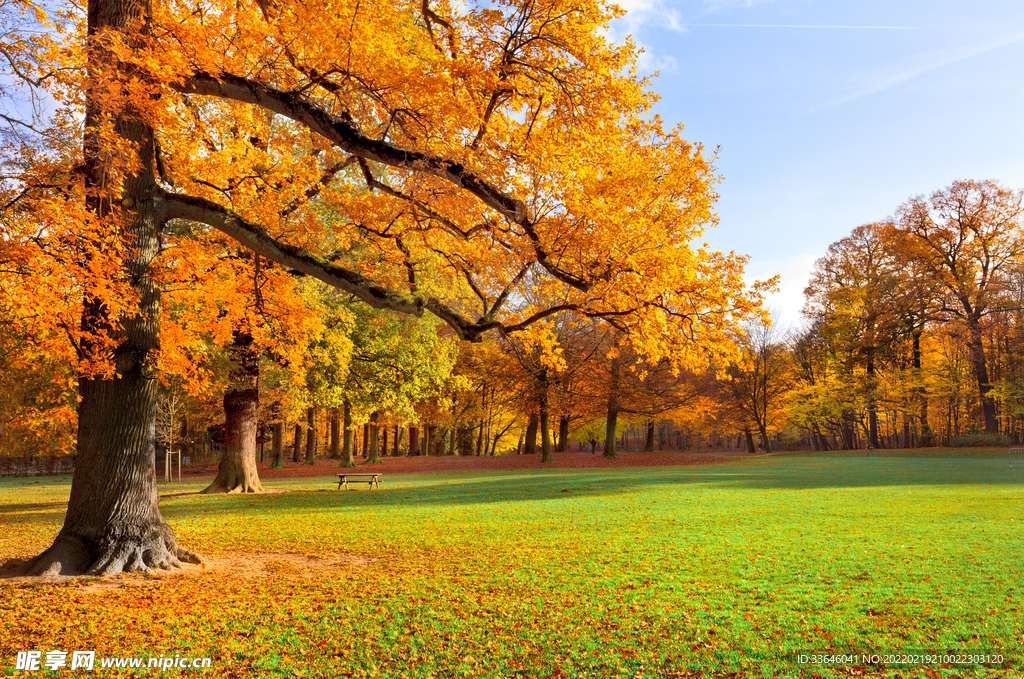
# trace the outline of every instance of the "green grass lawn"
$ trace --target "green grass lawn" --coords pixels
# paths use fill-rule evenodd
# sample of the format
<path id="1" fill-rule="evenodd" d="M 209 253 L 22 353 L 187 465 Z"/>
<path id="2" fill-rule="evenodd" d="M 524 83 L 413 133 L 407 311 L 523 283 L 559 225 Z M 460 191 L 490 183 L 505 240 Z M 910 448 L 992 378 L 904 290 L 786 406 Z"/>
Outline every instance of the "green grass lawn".
<path id="1" fill-rule="evenodd" d="M 164 578 L 129 577 L 128 587 L 92 591 L 84 581 L 32 586 L 0 581 L 0 669 L 13 673 L 16 650 L 96 650 L 98 656 L 210 656 L 212 668 L 180 672 L 207 676 L 560 677 L 1024 676 L 1024 565 L 1024 469 L 1009 469 L 1005 457 L 960 451 L 959 456 L 770 456 L 714 466 L 403 475 L 386 474 L 381 491 L 337 492 L 329 478 L 274 480 L 264 485 L 292 492 L 249 496 L 176 495 L 161 500 L 162 511 L 183 544 L 212 558 L 248 552 L 333 557 L 341 553 L 369 557 L 362 563 L 308 569 L 283 558 L 270 562 L 268 577 L 246 577 L 221 570 Z M 60 527 L 70 479 L 0 479 L 0 557 L 27 556 L 47 546 Z M 869 664 L 861 655 L 1002 655 L 1002 664 Z M 799 655 L 856 655 L 853 665 L 800 664 Z"/>

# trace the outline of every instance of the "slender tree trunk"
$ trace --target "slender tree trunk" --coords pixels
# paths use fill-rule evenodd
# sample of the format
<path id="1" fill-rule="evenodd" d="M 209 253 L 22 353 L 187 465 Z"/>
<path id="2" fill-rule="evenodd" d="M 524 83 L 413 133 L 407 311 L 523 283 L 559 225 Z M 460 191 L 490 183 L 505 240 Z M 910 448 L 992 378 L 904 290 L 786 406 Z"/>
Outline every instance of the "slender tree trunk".
<path id="1" fill-rule="evenodd" d="M 303 440 L 301 423 L 296 423 L 294 431 L 294 437 L 292 445 L 293 449 L 292 462 L 297 463 L 301 461 L 302 444 Z"/>
<path id="2" fill-rule="evenodd" d="M 306 452 L 305 459 L 305 465 L 315 465 L 316 435 L 316 427 L 315 418 L 316 410 L 312 407 L 308 407 L 307 412 Z"/>
<path id="3" fill-rule="evenodd" d="M 347 399 L 343 403 L 342 411 L 343 423 L 343 428 L 342 459 L 339 466 L 344 467 L 355 467 L 356 463 L 354 457 L 352 418 L 351 405 Z"/>
<path id="4" fill-rule="evenodd" d="M 258 421 L 259 367 L 258 357 L 252 346 L 253 337 L 246 331 L 235 331 L 229 351 L 232 357 L 231 385 L 223 398 L 225 417 L 223 450 L 217 476 L 202 493 L 239 492 L 252 493 L 262 491 L 255 458 L 256 438 Z"/>
<path id="5" fill-rule="evenodd" d="M 271 467 L 273 469 L 283 468 L 283 422 L 277 421 L 272 424 L 272 455 L 273 461 Z"/>
<path id="6" fill-rule="evenodd" d="M 920 436 L 918 444 L 922 447 L 934 447 L 934 435 L 930 427 L 928 419 L 928 400 L 927 391 L 923 383 L 920 340 L 924 327 L 917 327 L 912 334 L 912 355 L 915 378 L 918 384 L 916 388 L 920 423 Z"/>
<path id="7" fill-rule="evenodd" d="M 369 437 L 368 456 L 369 454 L 368 463 L 373 464 L 378 464 L 382 462 L 380 458 L 379 449 L 379 411 L 374 411 L 370 416 L 367 431 Z"/>
<path id="8" fill-rule="evenodd" d="M 553 454 L 549 423 L 550 417 L 549 411 L 548 388 L 546 382 L 542 389 L 540 403 L 540 422 L 542 449 L 542 463 L 547 463 L 555 461 Z"/>
<path id="9" fill-rule="evenodd" d="M 868 381 L 868 404 L 867 402 L 869 423 L 868 431 L 869 445 L 872 449 L 877 449 L 881 448 L 878 435 L 878 425 L 877 404 L 875 392 L 875 377 L 874 348 L 870 346 L 866 369 Z"/>
<path id="10" fill-rule="evenodd" d="M 160 344 L 160 290 L 152 275 L 152 264 L 160 248 L 158 238 L 162 223 L 157 200 L 160 192 L 155 180 L 155 132 L 128 103 L 123 110 L 104 110 L 103 91 L 117 80 L 102 71 L 118 64 L 118 57 L 98 43 L 93 45 L 87 60 L 87 76 L 94 86 L 99 80 L 105 86 L 85 88 L 84 173 L 87 211 L 103 220 L 118 211 L 123 219 L 120 233 L 128 253 L 122 273 L 138 294 L 138 308 L 116 328 L 111 326 L 104 301 L 87 295 L 83 305 L 82 326 L 84 330 L 107 328 L 114 343 L 114 377 L 79 376 L 79 402 L 75 468 L 64 525 L 49 548 L 26 564 L 32 574 L 106 574 L 128 571 L 179 567 L 181 561 L 200 563 L 198 555 L 177 546 L 172 529 L 163 521 L 158 505 L 155 464 L 155 425 L 158 383 L 154 376 Z M 152 7 L 140 0 L 89 0 L 87 10 L 87 39 L 93 41 L 98 32 L 109 30 L 126 35 L 129 50 L 137 40 L 130 34 L 137 29 L 148 35 Z M 119 156 L 97 131 L 108 118 L 112 123 L 112 132 L 134 155 L 135 166 L 120 187 L 110 185 L 110 178 L 117 175 L 107 159 Z M 96 348 L 87 340 L 79 347 L 88 354 Z"/>
<path id="11" fill-rule="evenodd" d="M 758 428 L 763 447 L 766 454 L 771 452 L 770 440 L 765 425 L 762 423 L 758 423 Z"/>
<path id="12" fill-rule="evenodd" d="M 536 443 L 539 420 L 536 415 L 531 415 L 528 424 L 526 435 L 524 450 L 524 454 L 536 454 Z"/>
<path id="13" fill-rule="evenodd" d="M 397 423 L 394 427 L 394 446 L 393 448 L 394 452 L 394 456 L 399 456 L 401 452 L 400 450 L 401 432 L 401 427 Z"/>
<path id="14" fill-rule="evenodd" d="M 380 427 L 382 439 L 382 443 L 381 456 L 388 456 L 389 453 L 388 448 L 388 436 L 389 432 L 387 426 Z"/>
<path id="15" fill-rule="evenodd" d="M 341 459 L 341 420 L 338 408 L 330 408 L 330 459 Z"/>
<path id="16" fill-rule="evenodd" d="M 617 420 L 619 409 L 619 396 L 620 364 L 617 356 L 610 361 L 610 375 L 609 392 L 607 404 L 605 442 L 603 457 L 608 458 L 615 458 L 619 457 L 616 450 Z"/>

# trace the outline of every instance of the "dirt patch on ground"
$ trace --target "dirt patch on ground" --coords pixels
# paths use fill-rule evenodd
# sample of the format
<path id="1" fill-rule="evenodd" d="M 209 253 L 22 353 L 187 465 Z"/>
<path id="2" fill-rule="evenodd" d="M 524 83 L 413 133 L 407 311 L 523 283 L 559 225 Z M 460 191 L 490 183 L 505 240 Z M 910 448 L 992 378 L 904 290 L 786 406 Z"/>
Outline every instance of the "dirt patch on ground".
<path id="1" fill-rule="evenodd" d="M 11 583 L 37 584 L 59 584 L 77 580 L 80 586 L 76 593 L 88 595 L 99 594 L 127 587 L 157 584 L 164 580 L 184 575 L 195 575 L 207 573 L 223 573 L 242 578 L 285 577 L 308 579 L 325 570 L 339 568 L 347 569 L 368 567 L 375 562 L 374 558 L 356 555 L 342 554 L 318 557 L 284 553 L 237 553 L 218 557 L 206 557 L 203 565 L 183 564 L 182 569 L 169 571 L 155 570 L 152 574 L 126 573 L 102 577 L 86 576 L 17 576 L 17 564 L 12 564 L 0 574 L 0 581 Z"/>
<path id="2" fill-rule="evenodd" d="M 569 469 L 703 465 L 733 461 L 754 456 L 740 452 L 711 452 L 705 453 L 665 451 L 623 453 L 620 458 L 613 459 L 582 452 L 556 453 L 554 463 L 540 463 L 541 455 L 466 456 L 383 457 L 381 463 L 371 465 L 361 458 L 356 460 L 360 472 L 399 473 L 476 471 L 484 470 L 505 471 L 529 469 Z M 346 468 L 339 468 L 339 460 L 318 459 L 315 465 L 286 462 L 284 469 L 269 469 L 270 462 L 259 463 L 259 474 L 261 479 L 325 476 L 344 472 Z M 186 468 L 185 475 L 193 478 L 214 475 L 218 469 L 216 463 Z"/>

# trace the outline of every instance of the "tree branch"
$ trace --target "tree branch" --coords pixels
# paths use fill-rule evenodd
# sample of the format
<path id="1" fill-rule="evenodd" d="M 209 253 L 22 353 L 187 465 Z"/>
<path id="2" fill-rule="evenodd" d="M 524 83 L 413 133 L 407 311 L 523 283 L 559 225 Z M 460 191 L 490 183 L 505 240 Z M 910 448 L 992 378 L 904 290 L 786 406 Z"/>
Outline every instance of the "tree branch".
<path id="1" fill-rule="evenodd" d="M 409 169 L 430 174 L 444 179 L 466 191 L 522 229 L 531 242 L 539 264 L 554 278 L 584 293 L 592 287 L 588 280 L 561 269 L 551 261 L 523 201 L 503 192 L 459 163 L 424 152 L 405 149 L 383 140 L 371 139 L 362 132 L 354 122 L 329 113 L 313 104 L 299 93 L 280 90 L 264 84 L 229 74 L 218 75 L 198 72 L 172 87 L 180 93 L 213 96 L 258 106 L 296 121 L 348 153 L 393 167 Z"/>
<path id="2" fill-rule="evenodd" d="M 278 241 L 262 226 L 249 222 L 234 212 L 203 198 L 166 192 L 163 199 L 163 219 L 183 219 L 207 224 L 219 230 L 259 255 L 345 291 L 371 306 L 419 316 L 428 311 L 452 327 L 461 339 L 479 342 L 485 332 L 498 328 L 500 324 L 489 321 L 472 322 L 460 315 L 436 298 L 398 292 L 376 284 L 359 273 L 332 263 L 305 249 Z"/>

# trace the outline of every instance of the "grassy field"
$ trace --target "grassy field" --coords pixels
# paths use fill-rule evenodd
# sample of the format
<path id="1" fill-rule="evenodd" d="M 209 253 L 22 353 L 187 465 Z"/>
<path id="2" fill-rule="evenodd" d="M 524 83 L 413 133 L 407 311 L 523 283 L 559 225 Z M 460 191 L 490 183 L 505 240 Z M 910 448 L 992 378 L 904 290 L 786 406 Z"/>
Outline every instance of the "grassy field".
<path id="1" fill-rule="evenodd" d="M 1024 469 L 1009 469 L 1004 456 L 957 451 L 956 455 L 902 456 L 778 455 L 709 466 L 387 475 L 381 491 L 336 492 L 328 478 L 270 480 L 266 486 L 289 491 L 248 497 L 178 494 L 162 499 L 162 511 L 182 543 L 212 559 L 207 571 L 156 578 L 122 576 L 114 583 L 79 580 L 45 585 L 0 581 L 0 672 L 12 673 L 17 650 L 95 650 L 98 656 L 211 656 L 211 669 L 167 672 L 208 676 L 555 677 L 849 677 L 1024 676 L 1024 564 Z M 50 543 L 62 520 L 70 479 L 0 479 L 0 558 L 31 555 Z M 899 654 L 1002 655 L 1003 663 L 892 663 Z M 856 662 L 831 665 L 800 663 L 800 655 L 856 655 Z M 176 491 L 200 489 L 199 480 Z"/>

